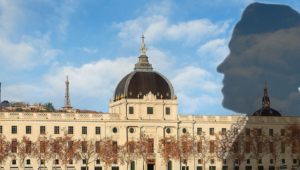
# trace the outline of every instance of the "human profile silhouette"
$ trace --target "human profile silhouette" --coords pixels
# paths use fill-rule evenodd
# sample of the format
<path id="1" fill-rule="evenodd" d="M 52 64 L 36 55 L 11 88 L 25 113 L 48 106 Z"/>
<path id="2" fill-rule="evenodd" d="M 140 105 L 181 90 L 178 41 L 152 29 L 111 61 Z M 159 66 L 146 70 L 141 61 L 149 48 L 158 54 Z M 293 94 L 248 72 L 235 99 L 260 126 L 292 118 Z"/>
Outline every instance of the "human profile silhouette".
<path id="1" fill-rule="evenodd" d="M 265 80 L 267 81 L 266 86 L 268 89 L 268 95 L 270 99 L 270 106 L 275 109 L 282 112 L 282 116 L 300 116 L 300 95 L 299 91 L 300 83 L 300 17 L 299 13 L 290 7 L 285 5 L 268 4 L 258 3 L 251 3 L 244 11 L 240 20 L 235 26 L 229 45 L 230 53 L 221 64 L 217 67 L 217 71 L 224 74 L 222 93 L 224 97 L 222 105 L 226 108 L 235 112 L 250 115 L 257 110 L 261 108 L 262 98 L 264 96 Z"/>

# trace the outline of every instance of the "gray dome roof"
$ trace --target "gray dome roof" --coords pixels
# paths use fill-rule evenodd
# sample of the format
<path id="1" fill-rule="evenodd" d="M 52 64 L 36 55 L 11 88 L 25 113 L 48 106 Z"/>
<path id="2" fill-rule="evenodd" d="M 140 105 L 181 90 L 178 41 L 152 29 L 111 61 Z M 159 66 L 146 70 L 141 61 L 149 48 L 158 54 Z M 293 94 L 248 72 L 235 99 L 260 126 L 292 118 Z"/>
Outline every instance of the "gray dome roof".
<path id="1" fill-rule="evenodd" d="M 251 115 L 253 116 L 282 116 L 281 113 L 276 110 L 269 107 L 264 107 L 256 111 Z"/>
<path id="2" fill-rule="evenodd" d="M 125 95 L 126 98 L 132 98 L 132 99 L 140 97 L 140 98 L 144 95 L 148 94 L 150 92 L 157 96 L 157 98 L 160 98 L 162 94 L 164 100 L 165 99 L 174 99 L 174 91 L 172 85 L 168 79 L 166 78 L 161 74 L 155 71 L 151 70 L 135 70 L 124 77 L 118 84 L 115 90 L 114 94 L 114 98 L 119 97 L 117 96 Z"/>

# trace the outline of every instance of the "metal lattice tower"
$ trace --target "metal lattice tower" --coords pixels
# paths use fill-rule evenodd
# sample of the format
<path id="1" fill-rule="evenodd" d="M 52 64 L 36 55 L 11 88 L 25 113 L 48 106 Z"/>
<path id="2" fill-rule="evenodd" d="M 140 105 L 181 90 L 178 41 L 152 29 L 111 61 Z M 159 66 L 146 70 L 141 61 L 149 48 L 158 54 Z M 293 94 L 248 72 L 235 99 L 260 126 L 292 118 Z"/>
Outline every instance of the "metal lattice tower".
<path id="1" fill-rule="evenodd" d="M 66 85 L 65 98 L 65 102 L 63 107 L 61 108 L 66 109 L 71 109 L 72 107 L 70 101 L 69 90 L 69 86 L 68 75 L 65 83 Z"/>

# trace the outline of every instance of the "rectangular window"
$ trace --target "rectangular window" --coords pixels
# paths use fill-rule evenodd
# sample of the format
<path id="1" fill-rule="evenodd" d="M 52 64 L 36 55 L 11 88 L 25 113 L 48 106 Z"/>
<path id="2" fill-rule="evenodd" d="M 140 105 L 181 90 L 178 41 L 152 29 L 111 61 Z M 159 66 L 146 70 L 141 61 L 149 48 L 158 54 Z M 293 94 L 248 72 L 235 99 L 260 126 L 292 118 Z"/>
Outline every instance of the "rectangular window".
<path id="1" fill-rule="evenodd" d="M 41 158 L 40 162 L 42 165 L 46 162 L 42 159 Z"/>
<path id="2" fill-rule="evenodd" d="M 18 144 L 17 139 L 12 139 L 12 143 L 11 150 L 12 153 L 17 153 L 17 146 Z"/>
<path id="3" fill-rule="evenodd" d="M 113 152 L 117 153 L 118 152 L 118 148 L 117 141 L 113 141 Z"/>
<path id="4" fill-rule="evenodd" d="M 149 138 L 148 141 L 148 149 L 149 153 L 154 153 L 154 139 L 153 138 Z"/>
<path id="5" fill-rule="evenodd" d="M 259 141 L 257 147 L 258 145 L 258 152 L 261 153 L 262 153 L 263 149 L 262 143 L 260 142 Z"/>
<path id="6" fill-rule="evenodd" d="M 130 142 L 129 145 L 129 149 L 130 153 L 134 153 L 134 142 Z"/>
<path id="7" fill-rule="evenodd" d="M 59 164 L 59 160 L 57 159 L 55 159 L 54 164 L 57 164 L 55 165 Z"/>
<path id="8" fill-rule="evenodd" d="M 225 159 L 223 159 L 223 164 L 227 164 L 227 160 Z"/>
<path id="9" fill-rule="evenodd" d="M 45 149 L 46 145 L 45 147 L 46 142 L 44 141 L 40 141 L 40 153 L 44 153 L 46 148 Z"/>
<path id="10" fill-rule="evenodd" d="M 238 153 L 238 142 L 234 142 L 234 153 Z"/>
<path id="11" fill-rule="evenodd" d="M 246 141 L 246 153 L 250 153 L 250 142 Z"/>
<path id="12" fill-rule="evenodd" d="M 247 159 L 247 164 L 250 164 L 250 159 Z"/>
<path id="13" fill-rule="evenodd" d="M 30 165 L 31 164 L 30 159 L 27 159 L 26 162 L 27 165 Z"/>
<path id="14" fill-rule="evenodd" d="M 214 135 L 214 128 L 210 128 L 210 135 Z"/>
<path id="15" fill-rule="evenodd" d="M 188 165 L 185 169 L 185 166 L 182 166 L 182 170 L 189 170 L 189 166 Z"/>
<path id="16" fill-rule="evenodd" d="M 209 170 L 216 170 L 216 166 L 209 166 Z"/>
<path id="17" fill-rule="evenodd" d="M 26 126 L 26 134 L 31 134 L 31 126 Z"/>
<path id="18" fill-rule="evenodd" d="M 246 166 L 246 168 L 244 169 L 248 170 L 252 170 L 252 166 Z"/>
<path id="19" fill-rule="evenodd" d="M 100 142 L 98 141 L 96 141 L 95 146 L 96 153 L 99 153 L 100 151 Z"/>
<path id="20" fill-rule="evenodd" d="M 238 135 L 238 128 L 234 128 L 234 134 L 237 135 Z"/>
<path id="21" fill-rule="evenodd" d="M 134 107 L 129 107 L 129 114 L 134 114 Z"/>
<path id="22" fill-rule="evenodd" d="M 202 142 L 198 142 L 197 146 L 198 152 L 198 153 L 202 153 Z"/>
<path id="23" fill-rule="evenodd" d="M 102 167 L 95 167 L 95 170 L 102 170 Z"/>
<path id="24" fill-rule="evenodd" d="M 202 128 L 197 128 L 197 135 L 202 135 Z"/>
<path id="25" fill-rule="evenodd" d="M 293 164 L 297 164 L 297 159 L 293 159 Z"/>
<path id="26" fill-rule="evenodd" d="M 147 114 L 153 114 L 153 107 L 147 107 Z"/>
<path id="27" fill-rule="evenodd" d="M 198 164 L 202 164 L 202 159 L 198 159 Z"/>
<path id="28" fill-rule="evenodd" d="M 258 166 L 258 170 L 264 170 L 263 166 Z"/>
<path id="29" fill-rule="evenodd" d="M 2 134 L 3 128 L 1 124 L 0 129 L 0 134 Z"/>
<path id="30" fill-rule="evenodd" d="M 73 126 L 68 126 L 68 134 L 73 134 Z"/>
<path id="31" fill-rule="evenodd" d="M 292 153 L 297 153 L 298 148 L 297 147 L 295 142 L 292 143 L 291 151 L 292 149 Z"/>
<path id="32" fill-rule="evenodd" d="M 82 141 L 82 153 L 86 153 L 87 151 L 87 141 Z"/>
<path id="33" fill-rule="evenodd" d="M 166 107 L 166 115 L 170 115 L 170 107 Z"/>
<path id="34" fill-rule="evenodd" d="M 246 135 L 249 136 L 250 136 L 250 129 L 248 127 L 246 130 Z"/>
<path id="35" fill-rule="evenodd" d="M 271 160 L 270 158 L 270 164 L 273 164 L 274 163 L 272 158 Z"/>
<path id="36" fill-rule="evenodd" d="M 281 136 L 285 136 L 285 129 L 281 129 Z"/>
<path id="37" fill-rule="evenodd" d="M 216 163 L 215 162 L 214 159 L 211 159 L 210 162 L 212 164 Z"/>
<path id="38" fill-rule="evenodd" d="M 45 134 L 46 133 L 45 126 L 40 126 L 40 134 Z"/>
<path id="39" fill-rule="evenodd" d="M 69 164 L 72 165 L 73 164 L 73 160 L 69 160 Z"/>
<path id="40" fill-rule="evenodd" d="M 96 134 L 100 134 L 101 132 L 101 128 L 100 127 L 96 127 L 95 130 L 95 131 Z"/>
<path id="41" fill-rule="evenodd" d="M 285 164 L 285 159 L 282 159 L 282 164 Z"/>
<path id="42" fill-rule="evenodd" d="M 12 165 L 16 165 L 16 160 L 12 160 Z"/>
<path id="43" fill-rule="evenodd" d="M 222 134 L 225 134 L 226 132 L 226 128 L 222 128 Z"/>
<path id="44" fill-rule="evenodd" d="M 261 135 L 262 133 L 262 129 L 257 129 L 258 133 L 258 135 Z"/>
<path id="45" fill-rule="evenodd" d="M 12 126 L 12 131 L 11 129 L 12 134 L 17 134 L 17 126 Z"/>
<path id="46" fill-rule="evenodd" d="M 100 159 L 97 159 L 96 162 L 96 164 L 100 164 Z"/>
<path id="47" fill-rule="evenodd" d="M 72 151 L 73 151 L 73 141 L 68 141 L 68 146 L 69 152 Z"/>
<path id="48" fill-rule="evenodd" d="M 81 170 L 86 170 L 86 169 L 85 165 L 84 167 L 81 167 Z M 89 167 L 87 167 L 87 170 L 89 170 Z"/>
<path id="49" fill-rule="evenodd" d="M 82 134 L 87 134 L 87 128 L 88 127 L 84 126 L 82 128 Z"/>
<path id="50" fill-rule="evenodd" d="M 269 136 L 273 136 L 273 129 L 269 129 Z"/>
<path id="51" fill-rule="evenodd" d="M 262 159 L 260 159 L 258 163 L 261 164 L 262 164 Z"/>
<path id="52" fill-rule="evenodd" d="M 59 126 L 54 126 L 54 134 L 59 134 Z"/>
<path id="53" fill-rule="evenodd" d="M 112 167 L 112 170 L 119 170 L 119 167 Z"/>
<path id="54" fill-rule="evenodd" d="M 83 159 L 82 162 L 83 164 L 87 164 L 87 163 L 86 159 Z"/>
<path id="55" fill-rule="evenodd" d="M 197 170 L 202 170 L 202 166 L 197 166 Z"/>
<path id="56" fill-rule="evenodd" d="M 274 146 L 272 141 L 271 143 L 270 141 L 269 146 L 269 152 L 272 153 L 273 153 Z"/>
<path id="57" fill-rule="evenodd" d="M 285 153 L 285 143 L 282 142 L 281 145 L 281 153 Z"/>
<path id="58" fill-rule="evenodd" d="M 24 152 L 29 153 L 31 153 L 31 141 L 29 141 L 27 142 L 25 148 L 26 146 L 26 151 Z"/>
<path id="59" fill-rule="evenodd" d="M 222 170 L 228 170 L 228 166 L 224 166 L 223 165 Z"/>
<path id="60" fill-rule="evenodd" d="M 214 141 L 210 141 L 210 153 L 214 153 L 215 149 Z"/>

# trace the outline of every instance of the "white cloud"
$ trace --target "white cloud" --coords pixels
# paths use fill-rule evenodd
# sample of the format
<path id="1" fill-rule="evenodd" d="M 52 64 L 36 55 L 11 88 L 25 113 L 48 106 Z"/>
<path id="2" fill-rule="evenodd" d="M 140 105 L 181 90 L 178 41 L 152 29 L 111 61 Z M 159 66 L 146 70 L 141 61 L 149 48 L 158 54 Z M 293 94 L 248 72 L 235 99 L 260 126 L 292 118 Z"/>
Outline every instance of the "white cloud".
<path id="1" fill-rule="evenodd" d="M 43 64 L 47 64 L 51 61 L 58 55 L 63 53 L 63 51 L 58 49 L 52 48 L 50 37 L 56 29 L 58 34 L 66 35 L 67 31 L 68 20 L 71 14 L 75 12 L 75 9 L 78 4 L 76 0 L 66 0 L 58 2 L 46 1 L 41 2 L 33 0 L 34 1 L 22 1 L 18 0 L 14 1 L 4 0 L 0 2 L 1 15 L 0 13 L 0 59 L 1 61 L 0 66 L 9 69 L 9 68 L 16 69 L 31 69 L 37 65 Z M 49 17 L 53 19 L 47 18 L 43 19 L 44 24 L 49 24 L 51 30 L 46 30 L 47 33 L 42 33 L 38 30 L 25 30 L 32 22 L 41 22 L 32 20 L 39 19 L 35 16 L 39 15 L 38 11 L 32 10 L 28 5 L 32 3 L 38 3 L 38 5 L 43 4 L 55 12 Z M 53 28 L 57 26 L 57 29 Z"/>
<path id="2" fill-rule="evenodd" d="M 203 62 L 209 63 L 214 67 L 215 67 L 221 63 L 226 57 L 229 53 L 228 45 L 228 40 L 226 39 L 214 39 L 216 40 L 212 40 L 203 45 L 198 48 L 197 52 Z"/>
<path id="3" fill-rule="evenodd" d="M 213 91 L 219 88 L 220 87 L 209 79 L 213 79 L 213 78 L 212 74 L 207 71 L 203 69 L 190 66 L 179 70 L 177 70 L 178 75 L 172 79 L 172 82 L 178 91 L 191 91 L 191 92 L 196 89 L 208 91 L 212 92 Z"/>
<path id="4" fill-rule="evenodd" d="M 93 109 L 105 111 L 107 110 L 106 106 L 107 106 L 109 99 L 113 97 L 113 93 L 119 81 L 129 73 L 134 70 L 134 64 L 138 62 L 138 57 L 122 57 L 114 60 L 102 59 L 98 61 L 85 64 L 79 67 L 76 67 L 70 64 L 63 66 L 61 66 L 54 64 L 49 71 L 36 81 L 15 85 L 6 86 L 3 90 L 5 98 L 10 101 L 27 101 L 31 103 L 37 103 L 41 102 L 43 103 L 51 101 L 58 108 L 62 106 L 64 101 L 65 85 L 66 76 L 69 76 L 70 86 L 70 91 L 71 103 L 76 108 L 85 109 Z M 156 69 L 154 70 L 163 70 L 170 69 L 169 63 L 173 59 L 163 52 L 153 47 L 149 47 L 148 53 L 153 57 L 149 58 L 150 61 Z M 98 106 L 93 106 L 90 104 L 95 104 Z"/>
<path id="5" fill-rule="evenodd" d="M 144 16 L 155 15 L 165 15 L 163 16 L 169 15 L 171 14 L 175 7 L 175 6 L 172 1 L 164 0 L 158 3 L 148 4 L 145 5 L 146 10 L 143 12 Z"/>
<path id="6" fill-rule="evenodd" d="M 180 114 L 190 114 L 192 113 L 197 114 L 196 111 L 202 109 L 200 108 L 205 108 L 210 105 L 215 105 L 221 103 L 221 98 L 219 93 L 221 86 L 217 84 L 213 81 L 215 79 L 211 73 L 201 68 L 189 66 L 182 69 L 176 70 L 177 75 L 171 81 L 174 87 L 176 95 L 178 96 L 178 101 L 181 105 L 180 109 Z"/>
<path id="7" fill-rule="evenodd" d="M 178 99 L 179 101 L 181 106 L 179 114 L 205 114 L 203 115 L 212 114 L 210 113 L 203 113 L 202 109 L 200 108 L 206 108 L 210 106 L 218 104 L 222 101 L 221 98 L 216 96 L 203 94 L 198 97 L 192 97 L 187 95 L 183 93 L 178 93 Z"/>
<path id="8" fill-rule="evenodd" d="M 226 31 L 229 25 L 228 22 L 223 22 L 213 23 L 207 19 L 202 19 L 183 22 L 175 24 L 171 24 L 169 20 L 165 17 L 161 15 L 155 15 L 147 17 L 139 17 L 135 19 L 119 23 L 115 23 L 114 26 L 120 29 L 118 35 L 124 42 L 128 42 L 128 39 L 137 41 L 135 42 L 140 42 L 140 35 L 144 34 L 146 37 L 146 43 L 151 43 L 156 42 L 162 40 L 177 41 L 182 40 L 188 44 L 195 44 L 208 38 L 220 35 Z"/>
<path id="9" fill-rule="evenodd" d="M 97 53 L 98 49 L 99 48 L 91 49 L 93 48 L 81 47 L 83 48 L 79 48 L 77 49 L 82 50 L 88 53 L 92 54 Z"/>

